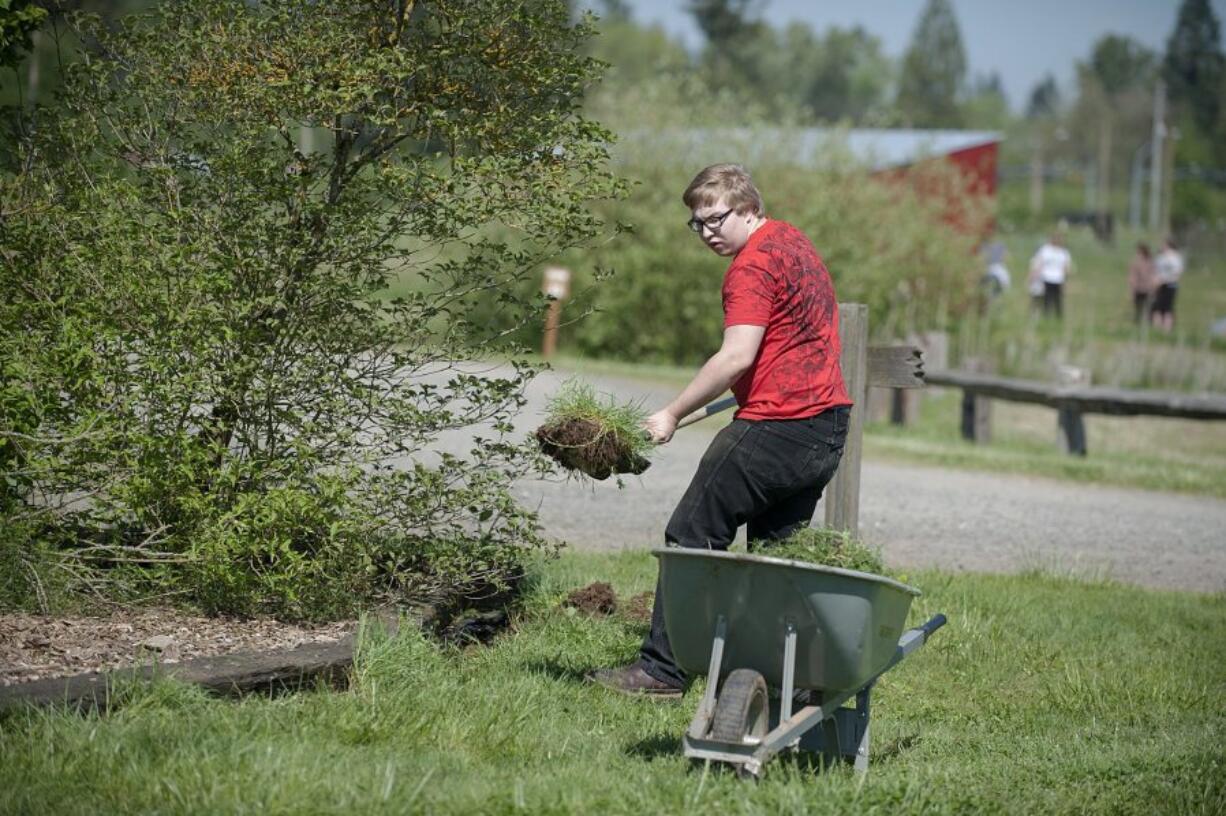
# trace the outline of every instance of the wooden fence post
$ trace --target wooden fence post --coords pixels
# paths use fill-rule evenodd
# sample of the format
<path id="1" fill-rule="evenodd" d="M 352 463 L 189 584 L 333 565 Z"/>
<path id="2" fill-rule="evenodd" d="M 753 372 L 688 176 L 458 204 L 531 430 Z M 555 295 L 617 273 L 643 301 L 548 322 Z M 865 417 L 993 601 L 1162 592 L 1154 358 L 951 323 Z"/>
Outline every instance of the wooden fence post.
<path id="1" fill-rule="evenodd" d="M 893 425 L 906 426 L 913 424 L 918 418 L 921 402 L 929 390 L 912 387 L 900 387 L 891 390 L 888 419 Z M 924 366 L 940 370 L 945 369 L 948 364 L 948 336 L 945 332 L 930 331 L 930 332 L 910 335 L 905 342 L 920 349 Z"/>
<path id="2" fill-rule="evenodd" d="M 1083 456 L 1087 455 L 1087 440 L 1082 411 L 1072 403 L 1057 407 L 1057 443 L 1061 452 Z M 1090 370 L 1066 365 L 1059 365 L 1056 371 L 1057 384 L 1063 386 L 1090 386 Z"/>
<path id="3" fill-rule="evenodd" d="M 943 371 L 947 366 L 948 336 L 942 332 L 931 332 L 924 334 L 911 334 L 903 345 L 870 346 L 868 357 L 868 387 L 864 422 L 869 423 L 889 422 L 895 425 L 908 426 L 918 419 L 921 400 L 926 390 L 922 374 L 924 367 L 930 366 Z"/>
<path id="4" fill-rule="evenodd" d="M 868 307 L 864 304 L 839 304 L 839 329 L 841 348 L 840 366 L 848 393 L 854 404 L 850 416 L 847 438 L 841 462 L 835 475 L 825 489 L 825 526 L 858 535 L 858 512 L 863 431 L 868 379 Z"/>
<path id="5" fill-rule="evenodd" d="M 949 336 L 947 332 L 934 330 L 922 334 L 916 343 L 922 350 L 924 365 L 927 370 L 947 370 L 949 363 Z M 925 399 L 931 399 L 945 393 L 939 388 L 924 387 L 922 395 Z"/>
<path id="6" fill-rule="evenodd" d="M 988 397 L 975 393 L 968 389 L 964 389 L 962 396 L 961 425 L 961 436 L 977 444 L 987 444 L 991 438 L 991 402 Z M 963 366 L 968 372 L 990 373 L 994 367 L 988 360 L 981 358 L 969 358 L 963 362 Z"/>

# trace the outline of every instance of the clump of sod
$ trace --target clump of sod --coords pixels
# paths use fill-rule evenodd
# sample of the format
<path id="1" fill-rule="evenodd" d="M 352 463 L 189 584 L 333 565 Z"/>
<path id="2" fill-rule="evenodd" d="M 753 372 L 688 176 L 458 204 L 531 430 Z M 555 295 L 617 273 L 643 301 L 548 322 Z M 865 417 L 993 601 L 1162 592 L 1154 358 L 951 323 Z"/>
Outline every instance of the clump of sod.
<path id="1" fill-rule="evenodd" d="M 641 425 L 647 414 L 639 404 L 618 404 L 611 398 L 601 399 L 590 385 L 571 379 L 549 400 L 546 422 L 536 430 L 535 435 L 541 450 L 568 470 L 581 473 L 597 480 L 603 480 L 614 474 L 641 474 L 650 464 L 647 457 L 654 446 Z"/>
<path id="2" fill-rule="evenodd" d="M 778 543 L 759 549 L 758 553 L 767 556 L 808 562 L 833 567 L 877 574 L 885 574 L 885 568 L 879 553 L 865 545 L 846 532 L 822 528 L 805 527 Z"/>

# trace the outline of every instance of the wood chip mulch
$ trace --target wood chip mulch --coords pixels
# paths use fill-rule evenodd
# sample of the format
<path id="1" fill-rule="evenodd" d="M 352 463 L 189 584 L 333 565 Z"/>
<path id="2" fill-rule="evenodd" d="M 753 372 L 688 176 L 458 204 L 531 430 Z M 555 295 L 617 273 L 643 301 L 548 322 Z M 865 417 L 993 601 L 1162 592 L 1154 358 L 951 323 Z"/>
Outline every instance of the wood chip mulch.
<path id="1" fill-rule="evenodd" d="M 21 614 L 0 614 L 0 687 L 41 679 L 109 670 L 153 662 L 169 663 L 238 652 L 272 652 L 305 645 L 335 642 L 356 628 L 355 621 L 298 625 L 267 619 L 206 618 L 168 609 L 121 610 L 104 617 L 49 617 Z"/>

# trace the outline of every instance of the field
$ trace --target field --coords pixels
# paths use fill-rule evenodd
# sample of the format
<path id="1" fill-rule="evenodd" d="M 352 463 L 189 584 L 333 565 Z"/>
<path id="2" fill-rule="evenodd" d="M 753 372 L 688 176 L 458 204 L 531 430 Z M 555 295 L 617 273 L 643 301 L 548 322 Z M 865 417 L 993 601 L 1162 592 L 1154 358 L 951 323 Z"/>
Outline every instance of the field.
<path id="1" fill-rule="evenodd" d="M 319 813 L 696 813 L 1221 813 L 1226 811 L 1226 638 L 1226 597 L 1149 592 L 1103 583 L 1079 583 L 1044 573 L 1004 576 L 916 574 L 905 577 L 926 592 L 912 610 L 913 622 L 943 610 L 950 621 L 922 651 L 885 676 L 875 697 L 872 768 L 864 779 L 842 766 L 824 771 L 798 758 L 779 760 L 757 786 L 714 768 L 688 764 L 678 743 L 702 687 L 698 682 L 678 705 L 622 698 L 582 682 L 584 670 L 632 659 L 644 626 L 627 618 L 591 619 L 557 608 L 566 591 L 596 579 L 611 580 L 621 598 L 651 588 L 655 562 L 638 552 L 619 556 L 569 555 L 541 567 L 526 610 L 513 630 L 489 647 L 444 651 L 411 635 L 365 641 L 351 689 L 228 703 L 173 684 L 128 690 L 127 705 L 107 717 L 49 713 L 11 713 L 0 719 L 0 813 L 200 812 Z"/>
<path id="2" fill-rule="evenodd" d="M 1085 228 L 1074 228 L 1068 233 L 1068 243 L 1075 269 L 1066 287 L 1064 321 L 1037 319 L 1025 288 L 1029 259 L 1045 237 L 1041 233 L 1019 232 L 1003 234 L 1013 284 L 982 317 L 969 315 L 951 330 L 951 356 L 954 363 L 968 356 L 989 356 L 1000 373 L 1049 380 L 1056 364 L 1071 364 L 1091 369 L 1094 384 L 1183 391 L 1226 391 L 1226 338 L 1211 336 L 1210 325 L 1226 316 L 1226 257 L 1209 250 L 1187 250 L 1187 267 L 1176 300 L 1176 327 L 1170 335 L 1134 323 L 1132 302 L 1127 285 L 1127 271 L 1137 240 L 1146 240 L 1156 249 L 1153 236 L 1120 229 L 1113 245 L 1102 244 Z"/>

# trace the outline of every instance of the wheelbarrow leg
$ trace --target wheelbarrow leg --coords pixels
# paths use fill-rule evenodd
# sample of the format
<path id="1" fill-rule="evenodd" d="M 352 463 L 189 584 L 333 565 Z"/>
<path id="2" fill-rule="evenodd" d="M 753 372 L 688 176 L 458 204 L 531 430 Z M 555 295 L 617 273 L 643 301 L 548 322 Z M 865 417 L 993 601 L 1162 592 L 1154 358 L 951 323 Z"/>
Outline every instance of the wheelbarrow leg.
<path id="1" fill-rule="evenodd" d="M 702 700 L 692 720 L 688 733 L 694 739 L 704 739 L 710 729 L 711 720 L 714 714 L 716 696 L 727 633 L 727 622 L 721 614 L 717 619 L 707 677 L 707 683 Z"/>
<path id="2" fill-rule="evenodd" d="M 839 706 L 832 709 L 820 724 L 804 734 L 799 743 L 801 749 L 822 755 L 824 762 L 828 765 L 844 762 L 852 762 L 857 772 L 865 772 L 868 766 L 870 737 L 869 733 L 871 706 L 871 683 L 855 694 L 855 708 L 850 708 Z"/>
<path id="3" fill-rule="evenodd" d="M 791 717 L 794 691 L 795 661 L 797 638 L 797 632 L 795 624 L 789 620 L 786 624 L 784 659 L 782 678 L 783 683 L 780 700 L 780 721 L 786 721 Z"/>
<path id="4" fill-rule="evenodd" d="M 871 684 L 857 694 L 855 714 L 857 730 L 860 734 L 854 757 L 854 770 L 858 773 L 865 773 L 868 769 L 870 738 L 870 714 Z"/>

